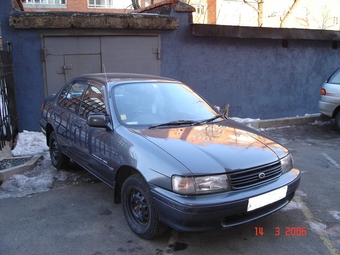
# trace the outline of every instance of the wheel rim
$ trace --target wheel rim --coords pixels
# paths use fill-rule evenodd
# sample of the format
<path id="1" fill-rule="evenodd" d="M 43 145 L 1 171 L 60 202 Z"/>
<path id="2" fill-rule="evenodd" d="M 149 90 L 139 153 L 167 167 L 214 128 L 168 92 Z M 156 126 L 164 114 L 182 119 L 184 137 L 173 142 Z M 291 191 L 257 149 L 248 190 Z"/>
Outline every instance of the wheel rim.
<path id="1" fill-rule="evenodd" d="M 144 226 L 148 224 L 149 218 L 149 210 L 147 202 L 144 196 L 141 192 L 137 190 L 133 190 L 130 194 L 129 203 L 130 211 L 132 215 L 132 216 L 137 223 Z"/>
<path id="2" fill-rule="evenodd" d="M 59 154 L 59 148 L 58 144 L 56 140 L 53 140 L 53 142 L 51 146 L 51 153 L 52 159 L 56 162 L 58 160 Z"/>

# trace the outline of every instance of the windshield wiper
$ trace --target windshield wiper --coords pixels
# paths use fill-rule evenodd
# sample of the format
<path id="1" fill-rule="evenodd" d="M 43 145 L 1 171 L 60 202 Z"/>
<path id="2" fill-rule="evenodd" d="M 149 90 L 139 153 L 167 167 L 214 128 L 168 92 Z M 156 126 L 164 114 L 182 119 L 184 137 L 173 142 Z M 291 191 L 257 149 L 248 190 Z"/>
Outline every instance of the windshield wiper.
<path id="1" fill-rule="evenodd" d="M 173 121 L 165 123 L 153 125 L 148 128 L 150 129 L 165 126 L 173 126 L 184 125 L 188 125 L 192 126 L 204 123 L 208 123 L 214 120 L 223 116 L 222 113 L 211 118 L 204 120 L 197 121 L 189 120 L 181 120 Z"/>
<path id="2" fill-rule="evenodd" d="M 172 121 L 160 124 L 153 125 L 149 127 L 149 129 L 165 126 L 170 126 L 187 125 L 191 125 L 196 124 L 197 121 L 187 120 L 178 120 L 176 121 Z"/>
<path id="3" fill-rule="evenodd" d="M 195 124 L 199 124 L 212 122 L 213 121 L 217 119 L 218 118 L 223 117 L 223 115 L 221 114 L 219 114 L 211 118 L 204 120 L 198 121 L 197 120 Z"/>

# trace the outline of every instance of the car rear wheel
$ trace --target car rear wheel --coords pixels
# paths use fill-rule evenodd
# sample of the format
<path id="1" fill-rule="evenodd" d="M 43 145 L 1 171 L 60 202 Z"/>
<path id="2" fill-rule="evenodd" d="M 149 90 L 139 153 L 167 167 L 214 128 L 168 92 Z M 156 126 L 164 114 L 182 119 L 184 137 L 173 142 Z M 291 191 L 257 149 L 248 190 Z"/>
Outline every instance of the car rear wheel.
<path id="1" fill-rule="evenodd" d="M 339 111 L 336 116 L 335 119 L 335 128 L 338 130 L 340 130 L 340 111 Z"/>
<path id="2" fill-rule="evenodd" d="M 148 185 L 141 175 L 137 174 L 129 177 L 124 183 L 122 189 L 122 201 L 123 211 L 128 224 L 133 232 L 142 238 L 147 239 L 151 239 L 162 234 L 167 228 L 166 225 L 159 221 L 159 218 L 157 210 L 152 198 L 150 189 Z"/>
<path id="3" fill-rule="evenodd" d="M 51 161 L 52 165 L 58 169 L 64 169 L 68 166 L 70 159 L 69 157 L 63 154 L 60 146 L 56 138 L 55 132 L 54 131 L 50 134 L 49 143 L 49 149 Z"/>

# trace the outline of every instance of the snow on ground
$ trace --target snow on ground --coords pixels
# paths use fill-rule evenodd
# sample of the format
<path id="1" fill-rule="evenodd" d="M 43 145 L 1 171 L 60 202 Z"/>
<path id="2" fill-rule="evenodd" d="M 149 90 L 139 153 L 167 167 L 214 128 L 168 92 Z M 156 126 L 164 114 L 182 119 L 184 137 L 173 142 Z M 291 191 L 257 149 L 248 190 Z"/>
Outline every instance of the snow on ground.
<path id="1" fill-rule="evenodd" d="M 5 198 L 16 197 L 21 197 L 40 192 L 44 192 L 49 190 L 52 188 L 57 188 L 63 186 L 76 185 L 81 182 L 88 182 L 93 183 L 97 181 L 97 179 L 82 169 L 77 165 L 71 162 L 70 167 L 67 171 L 62 170 L 58 170 L 52 166 L 49 154 L 49 149 L 46 144 L 46 138 L 42 132 L 24 131 L 18 134 L 15 148 L 12 151 L 12 155 L 16 157 L 19 156 L 42 155 L 43 159 L 37 165 L 33 170 L 28 171 L 23 174 L 18 174 L 14 175 L 0 186 L 0 200 Z"/>
<path id="2" fill-rule="evenodd" d="M 36 132 L 28 131 L 24 130 L 23 132 L 18 134 L 18 136 L 17 143 L 15 147 L 12 151 L 12 155 L 15 156 L 38 155 L 41 154 L 47 154 L 44 156 L 48 156 L 48 147 L 46 144 L 46 139 L 42 132 Z"/>
<path id="3" fill-rule="evenodd" d="M 46 191 L 50 189 L 57 171 L 51 165 L 45 136 L 40 132 L 23 131 L 17 135 L 17 143 L 15 147 L 12 151 L 12 155 L 15 156 L 43 155 L 44 159 L 40 162 L 38 164 L 36 168 L 23 174 L 14 175 L 0 186 L 0 199 L 11 197 L 19 197 L 34 193 Z"/>

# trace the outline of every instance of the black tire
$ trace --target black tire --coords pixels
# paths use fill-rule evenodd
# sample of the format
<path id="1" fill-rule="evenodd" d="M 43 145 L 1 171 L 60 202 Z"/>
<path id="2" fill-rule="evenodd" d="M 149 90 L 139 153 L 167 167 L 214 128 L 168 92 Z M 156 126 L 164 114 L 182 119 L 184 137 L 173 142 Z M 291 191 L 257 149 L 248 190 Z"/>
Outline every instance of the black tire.
<path id="1" fill-rule="evenodd" d="M 51 161 L 52 165 L 58 169 L 65 169 L 67 168 L 70 161 L 70 158 L 64 154 L 63 154 L 60 146 L 56 138 L 55 132 L 54 131 L 50 134 L 49 141 L 49 149 Z"/>
<path id="2" fill-rule="evenodd" d="M 137 174 L 129 177 L 127 179 L 124 183 L 122 189 L 122 205 L 124 214 L 128 224 L 132 231 L 140 237 L 144 239 L 152 239 L 160 235 L 166 231 L 167 227 L 166 225 L 159 221 L 158 213 L 153 201 L 150 189 L 148 185 L 141 175 Z"/>
<path id="3" fill-rule="evenodd" d="M 340 111 L 339 111 L 336 116 L 335 119 L 335 128 L 338 130 L 340 130 Z"/>

